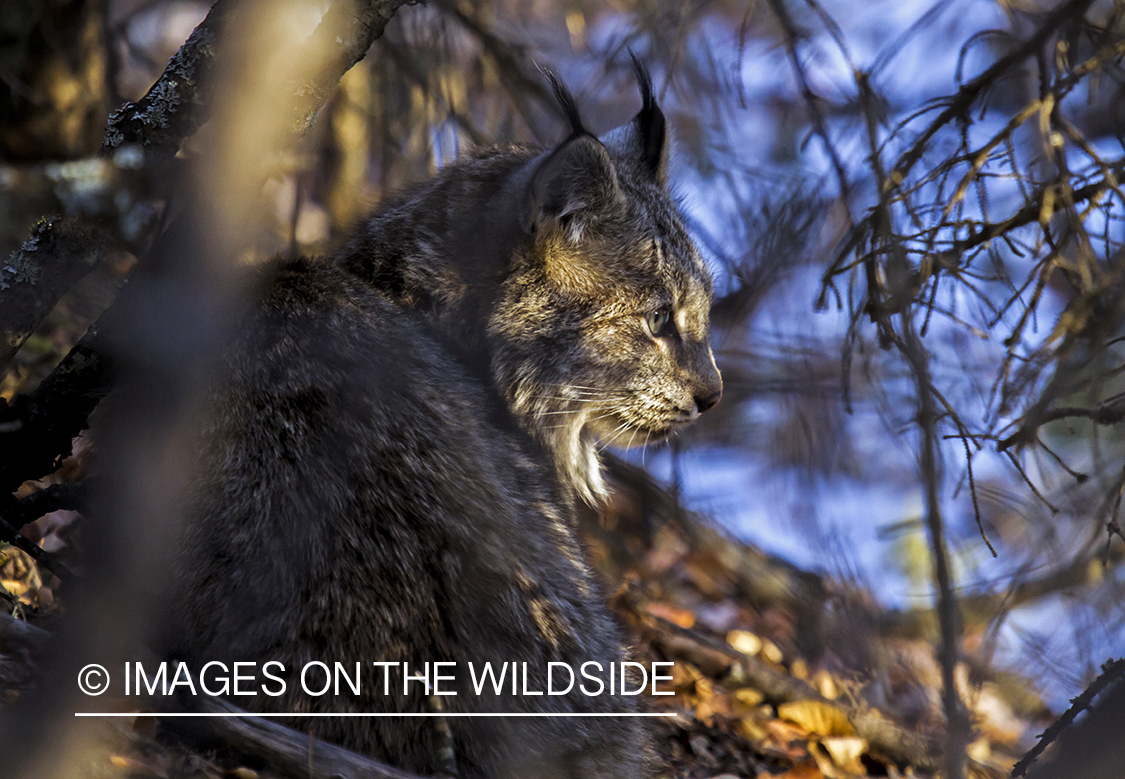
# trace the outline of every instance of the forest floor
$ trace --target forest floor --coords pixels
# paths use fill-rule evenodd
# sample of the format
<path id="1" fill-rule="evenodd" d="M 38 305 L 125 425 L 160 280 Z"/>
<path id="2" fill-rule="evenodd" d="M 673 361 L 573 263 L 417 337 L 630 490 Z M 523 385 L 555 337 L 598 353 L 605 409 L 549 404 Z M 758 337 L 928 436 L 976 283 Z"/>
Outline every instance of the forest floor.
<path id="1" fill-rule="evenodd" d="M 595 567 L 604 575 L 613 606 L 630 631 L 638 659 L 674 661 L 669 697 L 652 697 L 653 705 L 677 716 L 656 721 L 658 751 L 667 764 L 665 775 L 677 779 L 781 778 L 786 779 L 933 776 L 945 726 L 940 703 L 941 669 L 931 636 L 893 635 L 894 615 L 880 614 L 871 597 L 772 558 L 733 539 L 700 518 L 680 510 L 672 497 L 635 468 L 615 460 L 611 465 L 617 495 L 600 516 L 586 518 L 583 532 Z M 972 637 L 966 639 L 957 679 L 974 727 L 967 748 L 969 776 L 1001 779 L 1053 718 L 1027 683 L 975 661 Z M 104 749 L 81 773 L 91 777 L 194 777 L 250 779 L 285 775 L 223 749 L 197 750 L 161 730 L 152 716 L 107 722 Z M 21 551 L 0 547 L 0 583 L 8 611 L 34 623 L 64 611 L 65 593 Z M 75 515 L 61 512 L 36 522 L 24 531 L 51 550 L 63 553 Z M 15 701 L 21 693 L 9 688 L 3 701 Z"/>
<path id="2" fill-rule="evenodd" d="M 659 699 L 681 716 L 663 722 L 662 751 L 677 779 L 781 776 L 787 779 L 811 779 L 874 776 L 932 776 L 937 770 L 945 729 L 941 703 L 941 664 L 936 652 L 936 625 L 881 611 L 870 594 L 801 570 L 735 540 L 701 518 L 679 510 L 669 496 L 653 498 L 656 486 L 626 465 L 626 481 L 602 524 L 589 532 L 600 563 L 616 590 L 615 607 L 637 634 L 640 652 L 675 663 L 674 697 Z M 969 777 L 1005 777 L 1053 718 L 1027 680 L 995 671 L 976 655 L 978 636 L 968 636 L 962 648 L 964 660 L 957 667 L 958 686 L 973 726 L 967 748 Z"/>

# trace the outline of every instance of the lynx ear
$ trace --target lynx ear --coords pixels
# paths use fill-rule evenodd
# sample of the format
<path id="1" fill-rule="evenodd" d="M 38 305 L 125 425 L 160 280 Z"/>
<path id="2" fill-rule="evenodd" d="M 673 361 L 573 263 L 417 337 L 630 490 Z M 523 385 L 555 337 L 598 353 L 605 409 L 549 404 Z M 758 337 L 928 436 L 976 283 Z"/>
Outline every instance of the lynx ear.
<path id="1" fill-rule="evenodd" d="M 623 158 L 631 161 L 638 171 L 660 185 L 665 183 L 668 163 L 669 149 L 665 116 L 656 101 L 651 75 L 635 53 L 630 50 L 630 55 L 642 97 L 642 107 L 631 122 L 607 134 L 604 142 Z"/>
<path id="2" fill-rule="evenodd" d="M 607 150 L 598 139 L 588 134 L 568 139 L 548 155 L 534 172 L 528 190 L 529 213 L 527 223 L 530 229 L 538 233 L 558 229 L 572 244 L 580 241 L 585 230 L 605 215 L 623 206 L 624 198 L 613 162 Z"/>

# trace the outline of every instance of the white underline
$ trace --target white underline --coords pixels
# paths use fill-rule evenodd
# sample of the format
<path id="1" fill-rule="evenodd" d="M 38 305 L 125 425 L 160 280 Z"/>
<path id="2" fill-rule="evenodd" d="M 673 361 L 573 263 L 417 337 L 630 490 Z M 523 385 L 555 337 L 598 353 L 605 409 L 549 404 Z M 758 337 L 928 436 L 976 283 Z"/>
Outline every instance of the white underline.
<path id="1" fill-rule="evenodd" d="M 263 718 L 282 717 L 452 717 L 680 717 L 678 713 L 500 713 L 485 712 L 465 713 L 436 713 L 432 712 L 418 713 L 364 712 L 332 713 L 266 713 L 232 712 L 203 713 L 197 712 L 165 713 L 147 712 L 76 712 L 73 716 L 80 717 L 259 717 Z"/>

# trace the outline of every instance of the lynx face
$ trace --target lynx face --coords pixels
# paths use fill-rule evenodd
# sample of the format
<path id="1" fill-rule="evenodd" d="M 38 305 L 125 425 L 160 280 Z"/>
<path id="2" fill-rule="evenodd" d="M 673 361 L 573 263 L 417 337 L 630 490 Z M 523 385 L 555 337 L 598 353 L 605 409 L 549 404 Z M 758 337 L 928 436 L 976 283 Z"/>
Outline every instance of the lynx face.
<path id="1" fill-rule="evenodd" d="M 647 73 L 637 65 L 644 106 L 631 122 L 599 138 L 584 130 L 571 95 L 555 80 L 556 96 L 570 120 L 570 137 L 545 152 L 523 147 L 493 149 L 447 167 L 437 178 L 383 208 L 342 253 L 343 264 L 393 299 L 418 312 L 479 371 L 483 367 L 521 424 L 547 451 L 561 481 L 591 504 L 605 493 L 597 457 L 597 445 L 640 446 L 663 439 L 717 403 L 723 387 L 709 347 L 710 275 L 686 232 L 681 215 L 666 187 L 668 148 L 664 116 L 657 105 Z"/>
<path id="2" fill-rule="evenodd" d="M 597 458 L 597 444 L 631 447 L 661 440 L 718 403 L 723 386 L 709 344 L 710 275 L 684 228 L 679 212 L 665 188 L 666 147 L 663 117 L 646 86 L 644 107 L 633 122 L 599 139 L 581 131 L 544 156 L 530 183 L 529 249 L 519 254 L 489 323 L 494 375 L 514 411 L 554 456 L 559 472 L 589 502 L 604 494 Z"/>

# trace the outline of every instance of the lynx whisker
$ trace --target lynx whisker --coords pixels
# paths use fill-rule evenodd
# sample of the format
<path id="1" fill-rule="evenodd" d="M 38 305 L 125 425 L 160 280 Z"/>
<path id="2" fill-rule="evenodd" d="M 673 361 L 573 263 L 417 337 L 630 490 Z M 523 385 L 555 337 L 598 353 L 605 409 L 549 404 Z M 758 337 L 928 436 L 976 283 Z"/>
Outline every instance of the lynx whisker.
<path id="1" fill-rule="evenodd" d="M 590 418 L 585 421 L 587 425 L 593 422 L 613 416 L 616 410 L 612 409 L 610 411 Z M 571 425 L 567 423 L 563 423 L 561 424 L 544 426 L 540 429 L 549 430 L 571 427 Z M 572 412 L 576 414 L 581 412 Z"/>
<path id="2" fill-rule="evenodd" d="M 536 412 L 536 416 L 545 416 L 565 414 L 579 414 L 586 410 L 600 410 L 616 408 L 618 404 L 610 402 L 594 406 L 588 404 L 576 409 L 570 409 L 547 411 Z"/>
<path id="3" fill-rule="evenodd" d="M 627 421 L 619 425 L 609 437 L 603 439 L 602 444 L 598 449 L 599 452 L 611 445 L 630 427 L 630 423 Z"/>
<path id="4" fill-rule="evenodd" d="M 645 459 L 647 451 L 647 447 L 651 440 L 652 434 L 653 433 L 650 431 L 646 433 L 645 441 L 642 444 L 642 468 L 646 467 L 645 466 Z"/>

